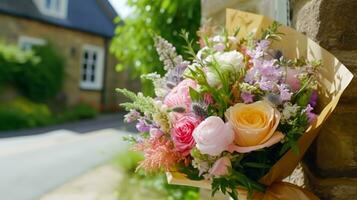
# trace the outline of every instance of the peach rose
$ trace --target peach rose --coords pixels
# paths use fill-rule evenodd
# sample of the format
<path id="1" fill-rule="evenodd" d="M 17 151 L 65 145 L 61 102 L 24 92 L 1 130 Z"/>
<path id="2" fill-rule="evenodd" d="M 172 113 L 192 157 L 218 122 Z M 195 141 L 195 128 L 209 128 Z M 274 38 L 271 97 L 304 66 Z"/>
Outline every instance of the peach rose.
<path id="1" fill-rule="evenodd" d="M 270 102 L 264 101 L 260 101 L 249 104 L 239 103 L 229 108 L 225 113 L 226 118 L 233 128 L 235 133 L 235 145 L 231 145 L 229 149 L 231 152 L 236 151 L 241 153 L 245 153 L 256 150 L 271 146 L 282 140 L 284 136 L 281 132 L 276 131 L 280 118 L 280 114 L 278 110 L 271 106 Z"/>

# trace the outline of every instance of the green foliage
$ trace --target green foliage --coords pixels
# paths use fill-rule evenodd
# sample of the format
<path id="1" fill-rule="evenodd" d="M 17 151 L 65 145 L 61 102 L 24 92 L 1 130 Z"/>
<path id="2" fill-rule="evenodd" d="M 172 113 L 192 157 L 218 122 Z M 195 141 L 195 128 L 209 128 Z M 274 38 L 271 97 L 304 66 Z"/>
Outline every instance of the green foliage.
<path id="1" fill-rule="evenodd" d="M 6 44 L 5 42 L 0 41 L 0 84 L 1 86 L 5 84 L 12 84 L 16 78 L 15 73 L 21 71 L 24 67 L 26 65 L 31 65 L 35 64 L 39 62 L 39 58 L 35 56 L 33 52 L 29 51 L 26 52 L 21 50 L 18 46 L 10 44 Z"/>
<path id="2" fill-rule="evenodd" d="M 13 85 L 26 97 L 33 101 L 40 102 L 44 102 L 55 96 L 58 93 L 62 86 L 64 75 L 64 63 L 62 57 L 56 52 L 54 47 L 50 44 L 44 46 L 34 47 L 34 51 L 23 51 L 17 46 L 0 42 L 0 86 Z"/>
<path id="3" fill-rule="evenodd" d="M 150 97 L 145 96 L 141 93 L 136 94 L 126 89 L 116 89 L 116 91 L 122 94 L 131 100 L 133 102 L 128 102 L 120 104 L 122 106 L 128 111 L 133 110 L 131 109 L 137 110 L 143 113 L 148 113 L 152 114 L 156 112 L 157 111 L 156 107 L 152 98 Z"/>
<path id="4" fill-rule="evenodd" d="M 294 153 L 299 154 L 299 149 L 297 144 L 298 140 L 304 133 L 309 124 L 308 119 L 308 118 L 305 112 L 302 112 L 302 110 L 299 110 L 298 114 L 291 123 L 285 124 L 280 124 L 278 128 L 279 128 L 279 130 L 283 132 L 287 136 L 283 139 L 285 140 L 284 144 L 281 149 L 279 154 L 282 155 L 288 150 L 291 148 Z"/>
<path id="5" fill-rule="evenodd" d="M 12 130 L 24 128 L 28 128 L 46 125 L 53 124 L 53 119 L 52 114 L 47 105 L 39 103 L 35 103 L 23 98 L 20 98 L 8 103 L 4 103 L 0 105 L 0 130 Z"/>
<path id="6" fill-rule="evenodd" d="M 150 175 L 146 174 L 142 171 L 135 172 L 137 165 L 137 163 L 143 159 L 142 154 L 136 152 L 132 152 L 128 151 L 118 155 L 114 160 L 114 165 L 118 167 L 125 172 L 125 176 L 119 184 L 118 189 L 118 195 L 120 199 L 133 200 L 139 199 L 148 200 L 199 200 L 199 195 L 198 188 L 186 187 L 187 186 L 168 185 L 165 174 Z"/>
<path id="7" fill-rule="evenodd" d="M 280 40 L 281 40 L 281 36 L 285 34 L 283 33 L 278 31 L 278 28 L 282 25 L 276 21 L 274 21 L 267 29 L 263 29 L 262 32 L 262 39 Z"/>
<path id="8" fill-rule="evenodd" d="M 144 158 L 142 154 L 137 152 L 131 151 L 127 151 L 129 152 L 122 153 L 116 156 L 114 160 L 113 161 L 114 165 L 120 168 L 125 171 L 125 172 L 130 174 L 134 174 L 138 165 L 138 162 L 142 161 Z"/>
<path id="9" fill-rule="evenodd" d="M 245 174 L 235 170 L 231 170 L 233 171 L 227 176 L 218 178 L 214 178 L 212 184 L 212 197 L 219 189 L 224 194 L 228 193 L 234 200 L 238 200 L 238 194 L 236 189 L 239 187 L 244 189 L 248 191 L 248 199 L 250 199 L 254 191 L 259 191 L 261 192 L 265 191 L 265 187 L 261 184 L 247 177 Z"/>
<path id="10" fill-rule="evenodd" d="M 16 84 L 18 88 L 25 96 L 34 101 L 39 102 L 44 102 L 52 98 L 59 92 L 62 87 L 64 76 L 64 63 L 63 59 L 56 51 L 54 47 L 50 44 L 43 46 L 34 47 L 34 51 L 37 56 L 40 57 L 40 62 L 34 65 L 29 64 L 23 67 L 20 71 L 16 73 Z"/>
<path id="11" fill-rule="evenodd" d="M 58 123 L 63 122 L 80 120 L 84 119 L 88 119 L 96 117 L 98 113 L 99 112 L 89 105 L 84 103 L 80 103 L 76 105 L 71 107 L 66 108 L 63 113 L 59 113 L 56 120 Z"/>
<path id="12" fill-rule="evenodd" d="M 37 127 L 78 120 L 92 118 L 97 115 L 97 111 L 88 105 L 82 103 L 72 107 L 67 108 L 63 113 L 53 114 L 46 104 L 40 103 L 36 103 L 24 98 L 19 98 L 7 103 L 0 104 L 0 131 L 21 129 L 26 128 L 30 128 Z"/>
<path id="13" fill-rule="evenodd" d="M 118 71 L 126 69 L 130 71 L 133 77 L 138 77 L 142 74 L 146 74 L 155 71 L 162 74 L 163 72 L 162 63 L 160 62 L 156 53 L 152 36 L 156 34 L 161 36 L 177 47 L 177 52 L 182 55 L 184 51 L 182 47 L 185 43 L 178 35 L 179 31 L 183 29 L 187 30 L 191 35 L 195 35 L 200 25 L 200 0 L 182 0 L 178 1 L 164 0 L 160 1 L 144 0 L 128 0 L 128 5 L 134 9 L 133 14 L 123 21 L 118 19 L 118 26 L 116 30 L 116 34 L 111 45 L 111 51 L 121 62 L 117 67 Z M 149 89 L 146 84 L 142 86 L 145 92 Z"/>

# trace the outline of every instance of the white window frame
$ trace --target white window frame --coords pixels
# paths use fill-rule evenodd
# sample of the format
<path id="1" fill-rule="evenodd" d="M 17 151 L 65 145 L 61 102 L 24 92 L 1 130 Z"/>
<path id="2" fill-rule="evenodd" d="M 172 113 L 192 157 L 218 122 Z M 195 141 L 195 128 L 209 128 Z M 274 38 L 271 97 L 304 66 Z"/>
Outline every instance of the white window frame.
<path id="1" fill-rule="evenodd" d="M 67 17 L 68 11 L 68 0 L 53 0 L 55 1 L 59 1 L 58 9 L 55 8 L 53 4 L 52 8 L 47 8 L 46 5 L 46 0 L 34 0 L 38 8 L 42 14 L 58 18 L 64 19 Z"/>
<path id="2" fill-rule="evenodd" d="M 290 17 L 290 0 L 274 0 L 275 14 L 275 18 L 276 20 L 284 25 L 289 25 L 291 24 Z"/>
<path id="3" fill-rule="evenodd" d="M 43 39 L 34 37 L 26 36 L 20 36 L 18 40 L 18 44 L 20 48 L 26 51 L 29 50 L 34 46 L 41 46 L 46 44 L 46 41 Z M 29 48 L 28 45 L 28 44 L 30 44 Z"/>
<path id="4" fill-rule="evenodd" d="M 103 86 L 104 66 L 104 50 L 102 47 L 93 45 L 85 44 L 82 48 L 80 67 L 80 87 L 81 89 L 92 90 L 101 90 Z M 88 63 L 87 64 L 88 60 L 85 60 L 84 55 L 86 51 L 91 53 L 95 52 L 96 54 L 96 59 L 94 77 L 94 82 L 90 80 L 90 75 L 86 74 L 87 78 L 84 81 L 83 78 L 84 73 L 90 73 L 91 69 L 91 65 L 93 61 L 93 60 L 89 59 L 90 63 Z M 85 72 L 83 67 L 86 61 L 86 63 L 87 67 Z M 88 57 L 92 56 L 93 55 L 88 55 Z"/>

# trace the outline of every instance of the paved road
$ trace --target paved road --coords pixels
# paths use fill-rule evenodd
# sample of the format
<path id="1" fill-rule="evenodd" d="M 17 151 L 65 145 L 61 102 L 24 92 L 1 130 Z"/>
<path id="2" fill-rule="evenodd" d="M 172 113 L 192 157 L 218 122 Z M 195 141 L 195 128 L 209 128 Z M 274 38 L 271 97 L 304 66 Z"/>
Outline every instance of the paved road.
<path id="1" fill-rule="evenodd" d="M 107 124 L 100 120 L 74 124 L 69 125 L 59 126 L 54 130 L 50 130 L 47 132 L 33 132 L 34 135 L 0 139 L 0 200 L 37 200 L 41 196 L 47 192 L 78 176 L 92 168 L 108 161 L 118 152 L 127 148 L 127 145 L 121 140 L 122 136 L 129 133 L 122 130 L 122 126 L 119 124 L 110 123 L 111 120 L 119 121 L 120 116 L 116 115 L 107 118 Z M 93 127 L 88 129 L 88 125 Z"/>

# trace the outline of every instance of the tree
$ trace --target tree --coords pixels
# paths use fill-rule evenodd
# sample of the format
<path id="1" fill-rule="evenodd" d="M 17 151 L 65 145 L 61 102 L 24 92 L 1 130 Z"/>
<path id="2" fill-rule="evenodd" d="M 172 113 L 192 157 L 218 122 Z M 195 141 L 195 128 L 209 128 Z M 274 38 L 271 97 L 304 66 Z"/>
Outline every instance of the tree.
<path id="1" fill-rule="evenodd" d="M 117 66 L 117 71 L 125 70 L 129 70 L 133 78 L 137 78 L 141 75 L 155 71 L 162 74 L 163 70 L 162 64 L 159 60 L 154 47 L 153 35 L 160 35 L 166 39 L 177 48 L 177 52 L 185 57 L 183 47 L 186 43 L 179 35 L 181 29 L 185 29 L 189 33 L 193 40 L 197 40 L 196 32 L 200 27 L 201 11 L 200 0 L 128 0 L 128 5 L 134 9 L 132 14 L 122 22 L 121 18 L 117 20 L 118 25 L 116 29 L 116 32 L 111 44 L 111 52 L 121 61 Z M 142 88 L 145 93 L 151 93 L 151 85 L 144 81 Z"/>

